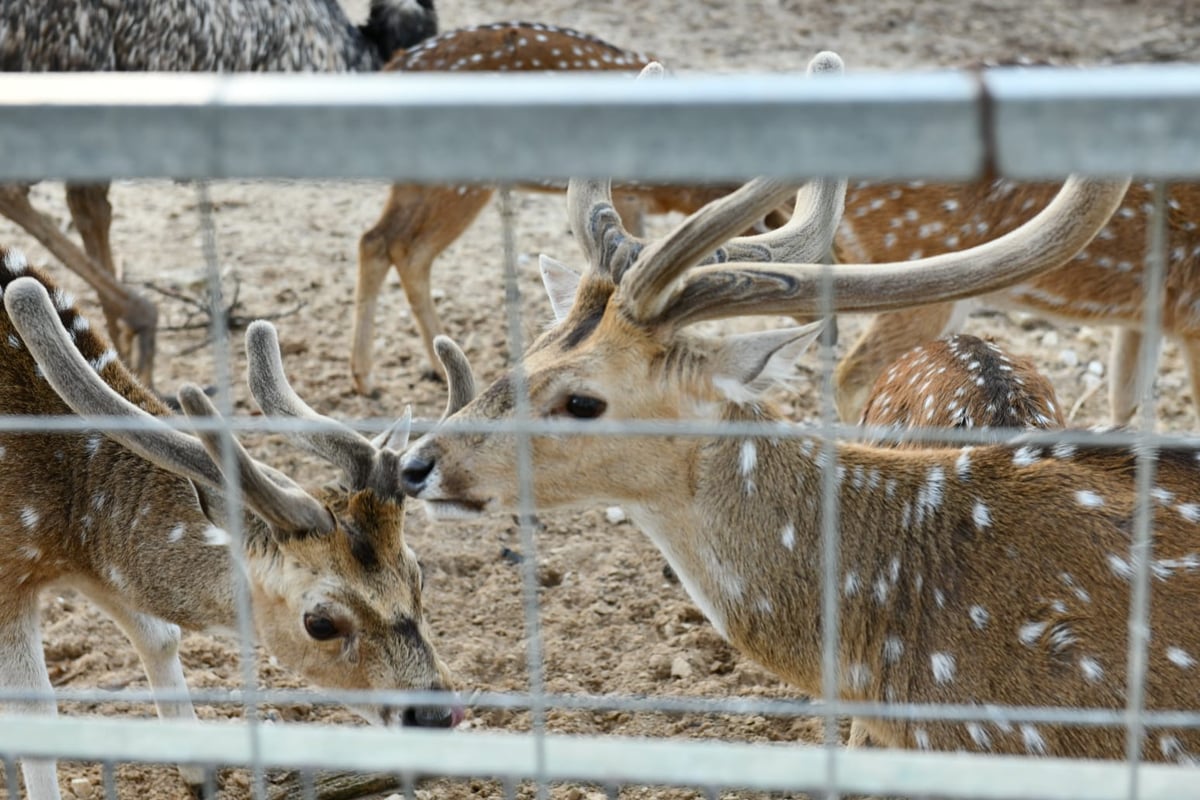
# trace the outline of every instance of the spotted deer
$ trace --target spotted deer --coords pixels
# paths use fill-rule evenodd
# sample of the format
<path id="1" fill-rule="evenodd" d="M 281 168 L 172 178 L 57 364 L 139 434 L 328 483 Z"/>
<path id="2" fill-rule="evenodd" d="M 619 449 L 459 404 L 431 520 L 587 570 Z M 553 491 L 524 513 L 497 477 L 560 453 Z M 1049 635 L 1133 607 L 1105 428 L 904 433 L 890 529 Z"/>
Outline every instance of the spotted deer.
<path id="1" fill-rule="evenodd" d="M 792 189 L 779 181 L 759 179 L 698 211 L 649 247 L 630 248 L 605 181 L 571 180 L 568 210 L 589 264 L 582 276 L 556 267 L 544 272 L 558 322 L 527 349 L 519 368 L 500 378 L 406 453 L 401 463 L 404 489 L 442 519 L 517 508 L 520 488 L 513 434 L 481 432 L 477 423 L 513 420 L 519 407 L 544 423 L 573 422 L 530 437 L 528 485 L 537 508 L 618 503 L 663 552 L 693 599 L 726 640 L 803 691 L 820 694 L 822 686 L 822 488 L 827 477 L 835 478 L 839 545 L 837 684 L 841 698 L 866 702 L 979 704 L 981 719 L 967 722 L 866 717 L 859 721 L 875 742 L 891 747 L 1116 758 L 1124 754 L 1125 730 L 988 719 L 991 705 L 1125 708 L 1126 627 L 1136 563 L 1130 551 L 1135 506 L 1135 453 L 1119 448 L 995 444 L 981 447 L 906 450 L 823 440 L 817 431 L 787 425 L 762 392 L 772 384 L 795 379 L 793 360 L 819 332 L 816 325 L 722 338 L 687 330 L 694 323 L 750 314 L 817 313 L 823 270 L 820 264 L 752 262 L 733 236 Z M 1017 283 L 1074 258 L 1119 207 L 1129 182 L 1070 178 L 1049 205 L 1024 227 L 978 247 L 912 262 L 841 266 L 831 274 L 834 310 L 867 311 L 963 297 Z M 1200 681 L 1200 621 L 1178 610 L 1200 603 L 1200 470 L 1192 453 L 1163 449 L 1156 462 L 1146 704 L 1153 709 L 1196 709 Z M 1145 739 L 1146 758 L 1185 760 L 1200 752 L 1200 731 L 1163 727 Z M 712 436 L 586 433 L 594 421 L 712 424 Z M 838 219 L 827 204 L 810 203 L 811 185 L 798 194 L 797 213 L 824 214 L 829 236 Z M 719 435 L 719 424 L 766 426 L 762 434 Z M 712 258 L 716 248 L 738 252 L 737 258 Z"/>
<path id="2" fill-rule="evenodd" d="M 867 392 L 883 368 L 905 350 L 959 328 L 973 303 L 1019 309 L 1074 324 L 1115 326 L 1116 330 L 1109 362 L 1109 417 L 1114 425 L 1130 421 L 1140 395 L 1136 382 L 1144 312 L 1143 274 L 1145 270 L 1148 222 L 1152 211 L 1152 184 L 1133 184 L 1115 214 L 1090 245 L 1061 267 L 978 300 L 897 310 L 876 315 L 835 369 L 836 404 L 843 421 L 858 420 Z M 915 258 L 967 248 L 1001 235 L 1025 223 L 1054 195 L 1055 186 L 997 180 L 958 185 L 862 183 L 848 191 L 846 211 L 835 242 L 835 257 L 855 263 Z M 1200 203 L 1200 184 L 1175 184 L 1168 191 L 1166 288 L 1161 309 L 1162 332 L 1180 343 L 1191 376 L 1193 403 L 1200 403 Z"/>
<path id="3" fill-rule="evenodd" d="M 422 606 L 420 564 L 403 539 L 403 498 L 397 475 L 399 453 L 408 438 L 407 416 L 373 442 L 313 411 L 294 393 L 284 376 L 275 330 L 269 323 L 254 323 L 247 334 L 250 390 L 264 413 L 324 422 L 319 432 L 294 434 L 295 442 L 342 470 L 344 487 L 310 494 L 281 473 L 253 459 L 233 440 L 237 475 L 225 473 L 221 438 L 210 426 L 195 437 L 164 424 L 164 403 L 134 379 L 63 293 L 13 251 L 0 252 L 4 312 L 0 321 L 6 356 L 0 364 L 0 410 L 9 415 L 116 417 L 143 422 L 139 429 L 74 432 L 0 433 L 0 478 L 12 488 L 0 501 L 0 680 L 4 689 L 43 692 L 40 699 L 13 704 L 19 710 L 55 713 L 38 627 L 38 594 L 46 587 L 63 584 L 80 590 L 116 621 L 135 646 L 155 694 L 187 694 L 178 654 L 181 629 L 237 629 L 236 562 L 244 563 L 257 637 L 282 664 L 324 687 L 366 690 L 451 688 L 454 680 L 436 652 Z M 452 726 L 461 715 L 455 706 L 403 707 L 374 704 L 357 709 L 367 720 L 386 725 Z M 54 763 L 26 761 L 22 768 L 30 798 L 58 798 Z M 218 416 L 213 405 L 197 387 L 186 386 L 179 397 L 187 416 L 201 422 Z M 195 718 L 190 701 L 164 699 L 156 704 L 161 717 Z M 231 508 L 226 496 L 226 477 L 239 480 L 246 511 Z M 230 528 L 235 520 L 244 537 L 240 559 L 233 558 Z M 188 767 L 183 777 L 197 785 L 203 775 Z"/>
<path id="4" fill-rule="evenodd" d="M 1015 429 L 1054 429 L 1064 427 L 1065 421 L 1053 386 L 1028 358 L 1008 354 L 995 343 L 965 334 L 955 334 L 916 347 L 903 354 L 882 372 L 871 388 L 860 419 L 861 424 L 905 430 L 924 428 L 993 431 L 999 435 Z M 907 438 L 886 440 L 898 446 L 924 447 L 936 444 L 938 439 L 925 436 Z"/>
<path id="5" fill-rule="evenodd" d="M 357 392 L 368 395 L 376 391 L 372 377 L 376 311 L 381 287 L 391 267 L 395 268 L 422 338 L 430 364 L 438 369 L 432 342 L 443 330 L 432 299 L 430 274 L 436 258 L 465 232 L 493 195 L 494 187 L 487 185 L 439 185 L 395 183 L 391 188 L 387 203 L 377 223 L 360 237 L 351 354 L 351 372 Z M 527 72 L 532 71 L 637 71 L 650 61 L 646 54 L 617 47 L 589 34 L 539 23 L 505 22 L 448 31 L 397 54 L 384 70 L 401 72 L 439 71 Z M 736 187 L 721 185 L 671 186 L 626 184 L 616 187 L 618 211 L 637 228 L 643 214 L 689 213 Z M 566 186 L 543 182 L 520 184 L 521 190 L 562 192 Z"/>

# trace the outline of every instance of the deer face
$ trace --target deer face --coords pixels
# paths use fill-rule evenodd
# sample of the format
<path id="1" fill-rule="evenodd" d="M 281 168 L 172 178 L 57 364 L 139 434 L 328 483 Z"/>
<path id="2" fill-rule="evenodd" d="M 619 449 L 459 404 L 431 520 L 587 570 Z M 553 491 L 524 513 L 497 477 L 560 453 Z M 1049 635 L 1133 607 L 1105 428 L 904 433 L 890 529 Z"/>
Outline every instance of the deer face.
<path id="1" fill-rule="evenodd" d="M 272 541 L 262 559 L 251 559 L 256 625 L 265 645 L 284 664 L 314 683 L 327 688 L 382 691 L 391 689 L 444 690 L 453 688 L 454 680 L 436 651 L 422 605 L 422 572 L 414 552 L 403 542 L 401 502 L 381 499 L 370 490 L 352 493 L 336 492 L 324 497 L 337 523 L 331 532 Z M 462 719 L 458 707 L 399 708 L 382 704 L 355 708 L 363 717 L 377 724 L 449 727 Z"/>
<path id="2" fill-rule="evenodd" d="M 789 370 L 795 357 L 817 333 L 817 326 L 715 340 L 629 322 L 610 281 L 590 276 L 577 284 L 576 301 L 557 326 L 538 340 L 525 356 L 521 372 L 527 385 L 529 414 L 533 420 L 616 421 L 720 421 L 728 403 L 752 401 L 773 381 L 783 360 Z M 594 502 L 647 503 L 689 490 L 690 476 L 678 468 L 701 443 L 696 437 L 651 435 L 614 436 L 581 434 L 537 435 L 530 438 L 534 500 L 539 507 L 569 506 Z M 406 493 L 423 500 L 434 517 L 451 518 L 516 507 L 519 494 L 516 436 L 502 432 L 456 434 L 436 431 L 419 442 L 404 456 L 401 476 Z M 508 373 L 450 418 L 455 421 L 496 423 L 516 419 L 518 374 Z M 552 301 L 560 311 L 564 290 L 546 277 Z"/>

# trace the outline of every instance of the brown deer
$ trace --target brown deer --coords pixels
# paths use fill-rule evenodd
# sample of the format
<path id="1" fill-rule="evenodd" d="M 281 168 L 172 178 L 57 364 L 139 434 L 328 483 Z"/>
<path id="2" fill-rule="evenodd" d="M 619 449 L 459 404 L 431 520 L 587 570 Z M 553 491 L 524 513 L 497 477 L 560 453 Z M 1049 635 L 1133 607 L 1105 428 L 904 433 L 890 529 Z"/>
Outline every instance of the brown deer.
<path id="1" fill-rule="evenodd" d="M 773 384 L 794 379 L 793 360 L 818 333 L 816 325 L 723 338 L 704 337 L 687 328 L 694 323 L 749 314 L 817 313 L 825 270 L 819 264 L 698 262 L 782 199 L 789 186 L 761 178 L 692 215 L 650 247 L 629 250 L 606 181 L 572 180 L 568 193 L 569 214 L 590 266 L 580 278 L 561 270 L 546 271 L 551 298 L 574 298 L 564 317 L 527 349 L 519 369 L 497 380 L 447 422 L 512 421 L 521 406 L 549 429 L 530 438 L 532 497 L 539 508 L 618 503 L 666 555 L 685 587 L 720 633 L 743 652 L 810 694 L 822 691 L 821 489 L 828 469 L 835 470 L 840 562 L 836 679 L 841 698 L 869 702 L 980 704 L 980 720 L 965 722 L 869 717 L 859 720 L 873 741 L 892 747 L 1117 758 L 1124 754 L 1125 729 L 1009 721 L 993 716 L 992 704 L 1124 709 L 1131 579 L 1140 565 L 1153 571 L 1146 701 L 1150 709 L 1196 709 L 1200 680 L 1200 622 L 1178 609 L 1200 604 L 1200 470 L 1193 453 L 1163 449 L 1155 463 L 1152 562 L 1139 565 L 1130 552 L 1135 506 L 1135 453 L 1124 448 L 1014 445 L 908 450 L 820 440 L 820 432 L 788 427 L 761 392 Z M 840 266 L 831 275 L 834 311 L 888 309 L 1000 290 L 1074 258 L 1119 207 L 1129 182 L 1071 179 L 1031 223 L 977 248 L 911 262 Z M 520 494 L 512 434 L 448 429 L 429 433 L 405 454 L 401 467 L 405 489 L 436 516 L 451 517 L 517 508 Z M 1200 753 L 1200 731 L 1161 726 L 1143 741 L 1146 758 L 1182 761 Z M 713 424 L 711 436 L 586 433 L 596 421 Z M 763 433 L 720 436 L 720 424 L 764 425 Z"/>
<path id="2" fill-rule="evenodd" d="M 880 374 L 867 397 L 860 421 L 863 425 L 890 427 L 899 430 L 924 428 L 992 431 L 1063 428 L 1065 421 L 1054 388 L 1029 359 L 1008 354 L 995 343 L 965 334 L 955 334 L 914 348 L 899 357 Z M 886 440 L 899 446 L 928 447 L 938 443 L 936 438 L 918 437 L 907 440 L 902 436 Z"/>
<path id="3" fill-rule="evenodd" d="M 1087 248 L 1061 267 L 971 303 L 938 304 L 878 314 L 842 359 L 835 373 L 835 396 L 842 420 L 858 420 L 866 394 L 881 370 L 903 351 L 956 329 L 972 303 L 1020 309 L 1075 324 L 1108 325 L 1117 327 L 1109 364 L 1109 414 L 1112 425 L 1129 422 L 1139 395 L 1136 379 L 1144 309 L 1143 277 L 1147 245 L 1147 225 L 1152 209 L 1150 184 L 1132 184 L 1117 212 Z M 862 183 L 848 191 L 846 210 L 835 243 L 836 258 L 857 263 L 922 257 L 967 248 L 1001 235 L 1025 223 L 1055 194 L 1055 186 L 997 180 L 958 185 Z M 1166 289 L 1161 310 L 1163 332 L 1180 343 L 1189 369 L 1194 403 L 1200 403 L 1200 231 L 1200 184 L 1178 184 L 1169 188 Z"/>
<path id="4" fill-rule="evenodd" d="M 376 392 L 372 377 L 376 310 L 379 293 L 390 268 L 395 267 L 432 365 L 437 365 L 432 342 L 443 330 L 431 296 L 430 274 L 434 260 L 468 228 L 493 195 L 494 187 L 487 185 L 428 185 L 395 183 L 379 221 L 360 238 L 351 356 L 351 371 L 356 389 L 362 395 Z M 451 30 L 396 54 L 385 71 L 638 71 L 650 61 L 650 56 L 613 45 L 588 34 L 540 23 L 508 22 Z M 725 185 L 670 186 L 627 184 L 616 187 L 618 212 L 636 229 L 645 213 L 691 212 L 736 187 Z M 523 183 L 520 188 L 531 191 L 562 192 L 566 186 L 549 183 Z"/>
<path id="5" fill-rule="evenodd" d="M 166 425 L 164 403 L 132 377 L 66 296 L 13 251 L 0 251 L 0 281 L 5 307 L 0 334 L 8 353 L 0 366 L 2 412 L 9 415 L 120 417 L 145 423 L 136 430 L 0 433 L 0 477 L 12 488 L 0 501 L 0 642 L 0 681 L 6 690 L 30 690 L 46 695 L 15 707 L 47 713 L 55 711 L 38 628 L 38 593 L 50 584 L 76 587 L 116 620 L 138 650 L 154 693 L 187 693 L 177 652 L 181 629 L 237 629 L 235 571 L 244 563 L 257 635 L 278 660 L 320 686 L 347 689 L 445 689 L 454 682 L 435 650 L 422 607 L 420 567 L 403 536 L 403 498 L 397 476 L 399 453 L 407 438 L 407 416 L 373 442 L 311 410 L 295 395 L 284 376 L 274 327 L 255 323 L 246 336 L 251 391 L 265 413 L 323 422 L 322 430 L 295 435 L 296 442 L 342 470 L 345 487 L 310 494 L 282 474 L 254 460 L 233 439 L 237 475 L 223 472 L 222 438 L 210 425 L 198 438 Z M 374 705 L 357 709 L 367 720 L 390 725 L 452 726 L 460 717 L 457 708 Z M 58 798 L 54 763 L 28 761 L 21 766 L 31 799 Z M 187 385 L 179 394 L 184 411 L 199 422 L 218 415 L 201 390 Z M 160 716 L 194 718 L 190 701 L 158 701 Z M 238 479 L 247 511 L 229 507 L 225 478 Z M 244 545 L 235 559 L 229 530 L 236 521 Z M 184 778 L 197 785 L 203 775 L 189 767 Z"/>

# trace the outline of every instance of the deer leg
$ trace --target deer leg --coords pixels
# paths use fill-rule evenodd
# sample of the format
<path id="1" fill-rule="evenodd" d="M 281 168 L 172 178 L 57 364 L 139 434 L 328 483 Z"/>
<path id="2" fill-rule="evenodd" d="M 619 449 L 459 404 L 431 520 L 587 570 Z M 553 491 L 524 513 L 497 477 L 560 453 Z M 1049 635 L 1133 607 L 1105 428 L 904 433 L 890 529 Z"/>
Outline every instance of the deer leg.
<path id="1" fill-rule="evenodd" d="M 355 290 L 355 298 L 350 365 L 355 389 L 360 395 L 369 396 L 375 393 L 370 374 L 373 366 L 373 344 L 375 333 L 375 317 L 379 292 L 391 266 L 387 251 L 386 241 L 381 231 L 382 227 L 378 225 L 362 235 L 359 242 L 358 269 Z"/>
<path id="2" fill-rule="evenodd" d="M 44 694 L 44 698 L 7 704 L 10 710 L 28 713 L 40 713 L 53 716 L 57 713 L 56 704 L 52 696 L 53 689 L 44 660 L 35 594 L 22 602 L 8 598 L 0 608 L 0 685 L 9 690 L 22 690 Z M 56 762 L 51 759 L 23 759 L 21 769 L 29 800 L 57 800 L 60 796 L 56 773 Z"/>
<path id="3" fill-rule="evenodd" d="M 108 197 L 109 184 L 66 184 L 67 204 L 73 220 L 83 242 L 85 253 L 117 280 L 123 279 L 112 255 L 110 236 L 112 212 Z M 120 342 L 124 336 L 120 324 L 121 308 L 101 298 L 101 303 L 110 338 L 115 342 Z"/>
<path id="4" fill-rule="evenodd" d="M 373 363 L 374 320 L 377 298 L 389 263 L 395 265 L 423 341 L 432 377 L 440 376 L 440 366 L 433 351 L 433 339 L 443 331 L 432 300 L 430 276 L 433 261 L 468 228 L 486 204 L 493 190 L 482 186 L 428 186 L 397 184 L 392 187 L 388 202 L 380 219 L 360 240 L 359 267 L 351 361 L 351 368 L 357 390 L 364 395 L 372 391 L 371 371 Z"/>
<path id="5" fill-rule="evenodd" d="M 89 593 L 89 597 L 115 621 L 129 639 L 138 653 L 155 697 L 156 708 L 160 719 L 196 720 L 195 710 L 187 694 L 188 689 L 178 654 L 181 635 L 179 627 L 155 617 L 131 609 L 113 597 L 99 593 Z M 204 770 L 197 766 L 179 766 L 180 775 L 198 797 L 205 781 Z M 165 699 L 162 695 L 174 695 L 176 699 Z"/>
<path id="6" fill-rule="evenodd" d="M 1139 403 L 1141 395 L 1141 385 L 1139 379 L 1139 362 L 1143 337 L 1140 330 L 1119 326 L 1115 331 L 1109 362 L 1109 385 L 1108 390 L 1110 423 L 1114 425 L 1125 425 L 1130 422 Z"/>
<path id="7" fill-rule="evenodd" d="M 95 261 L 63 234 L 51 220 L 33 207 L 29 200 L 27 185 L 1 185 L 0 190 L 0 213 L 17 223 L 44 246 L 59 260 L 96 290 L 103 307 L 117 309 L 122 331 L 113 341 L 114 346 L 147 385 L 151 385 L 155 350 L 157 311 L 152 303 L 123 285 L 103 266 Z"/>
<path id="8" fill-rule="evenodd" d="M 644 203 L 635 195 L 613 192 L 613 198 L 614 208 L 618 213 L 625 227 L 632 235 L 640 237 L 645 236 L 645 221 L 646 211 Z"/>

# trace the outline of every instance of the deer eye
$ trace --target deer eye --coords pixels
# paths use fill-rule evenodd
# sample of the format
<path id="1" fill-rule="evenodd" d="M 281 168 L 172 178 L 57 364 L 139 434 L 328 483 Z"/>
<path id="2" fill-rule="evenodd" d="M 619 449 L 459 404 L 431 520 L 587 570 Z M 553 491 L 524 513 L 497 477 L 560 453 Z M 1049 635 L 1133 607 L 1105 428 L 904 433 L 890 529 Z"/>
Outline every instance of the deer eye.
<path id="1" fill-rule="evenodd" d="M 305 629 L 309 636 L 318 641 L 326 641 L 334 638 L 339 635 L 338 627 L 330 617 L 312 613 L 305 613 L 303 620 Z"/>
<path id="2" fill-rule="evenodd" d="M 566 413 L 573 417 L 580 419 L 590 419 L 598 417 L 607 409 L 607 403 L 601 399 L 584 395 L 569 395 L 566 401 L 565 408 Z"/>

